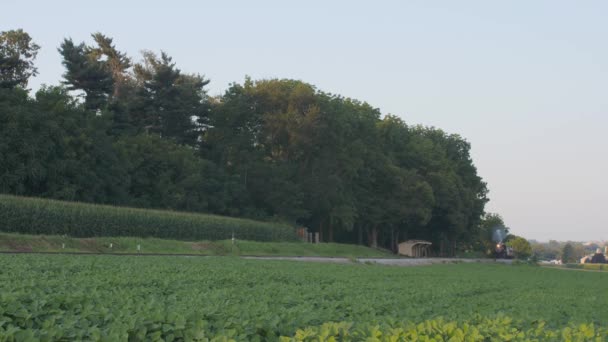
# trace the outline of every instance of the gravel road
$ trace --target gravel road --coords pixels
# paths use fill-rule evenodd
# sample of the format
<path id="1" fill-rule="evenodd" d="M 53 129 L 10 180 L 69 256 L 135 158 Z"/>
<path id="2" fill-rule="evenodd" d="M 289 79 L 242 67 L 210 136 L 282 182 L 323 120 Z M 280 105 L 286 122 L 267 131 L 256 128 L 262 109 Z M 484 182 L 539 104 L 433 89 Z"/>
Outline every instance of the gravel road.
<path id="1" fill-rule="evenodd" d="M 384 265 L 403 266 L 417 266 L 437 264 L 464 263 L 499 263 L 510 264 L 513 260 L 475 259 L 447 258 L 355 258 L 355 259 L 340 257 L 304 257 L 258 256 L 240 256 L 244 259 L 259 260 L 281 260 L 311 262 L 334 263 L 339 263 L 343 264 L 356 262 L 363 263 L 371 263 Z M 52 254 L 75 255 L 102 255 L 125 256 L 141 256 L 139 257 L 151 256 L 195 257 L 211 257 L 206 255 L 186 254 L 178 254 L 144 253 L 140 254 L 130 253 L 90 253 L 68 252 L 27 252 L 5 251 L 0 251 L 0 254 L 43 254 L 48 255 Z"/>
<path id="2" fill-rule="evenodd" d="M 343 258 L 321 257 L 242 257 L 245 259 L 268 260 L 286 260 L 295 261 L 314 262 L 337 263 L 351 263 L 355 260 L 362 263 L 372 263 L 385 265 L 402 266 L 416 266 L 436 264 L 465 263 L 481 262 L 486 263 L 502 263 L 509 264 L 513 261 L 511 260 L 478 259 L 441 258 L 370 258 L 359 258 L 355 259 Z"/>

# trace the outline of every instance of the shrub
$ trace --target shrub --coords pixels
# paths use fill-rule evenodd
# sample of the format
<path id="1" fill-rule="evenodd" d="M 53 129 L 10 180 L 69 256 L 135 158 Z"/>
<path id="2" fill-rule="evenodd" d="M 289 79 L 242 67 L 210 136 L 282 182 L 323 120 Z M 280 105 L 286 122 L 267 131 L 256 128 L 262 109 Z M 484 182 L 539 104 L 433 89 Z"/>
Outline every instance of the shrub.
<path id="1" fill-rule="evenodd" d="M 604 264 L 583 264 L 583 269 L 590 270 L 608 270 L 608 266 L 607 268 Z"/>
<path id="2" fill-rule="evenodd" d="M 521 237 L 515 237 L 514 239 L 510 240 L 507 244 L 511 247 L 512 247 L 516 258 L 519 259 L 525 259 L 531 255 L 532 251 L 531 246 L 527 240 Z"/>

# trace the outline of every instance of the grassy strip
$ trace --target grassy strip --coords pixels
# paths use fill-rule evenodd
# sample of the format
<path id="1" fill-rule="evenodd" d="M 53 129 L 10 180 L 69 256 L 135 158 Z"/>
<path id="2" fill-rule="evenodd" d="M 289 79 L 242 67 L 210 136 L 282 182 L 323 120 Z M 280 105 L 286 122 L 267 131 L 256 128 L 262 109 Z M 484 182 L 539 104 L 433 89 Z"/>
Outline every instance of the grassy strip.
<path id="1" fill-rule="evenodd" d="M 392 255 L 386 252 L 362 246 L 330 243 L 316 244 L 311 244 L 295 242 L 263 242 L 236 240 L 234 246 L 231 240 L 211 241 L 182 241 L 151 238 L 117 237 L 75 238 L 53 235 L 32 235 L 8 233 L 0 233 L 0 251 L 11 252 L 104 253 L 130 254 L 134 253 L 147 254 L 182 254 L 205 255 L 244 255 L 267 256 L 312 256 L 335 257 L 387 257 Z"/>
<path id="2" fill-rule="evenodd" d="M 608 264 L 566 264 L 561 266 L 561 267 L 573 269 L 591 270 L 598 271 L 608 271 Z"/>
<path id="3" fill-rule="evenodd" d="M 159 210 L 153 210 L 80 203 L 34 198 L 0 195 L 0 231 L 28 234 L 65 235 L 84 238 L 105 236 L 110 237 L 120 236 L 149 237 L 190 241 L 199 240 L 219 240 L 228 239 L 234 234 L 238 239 L 256 241 L 293 241 L 297 240 L 294 228 L 289 225 L 219 216 Z"/>

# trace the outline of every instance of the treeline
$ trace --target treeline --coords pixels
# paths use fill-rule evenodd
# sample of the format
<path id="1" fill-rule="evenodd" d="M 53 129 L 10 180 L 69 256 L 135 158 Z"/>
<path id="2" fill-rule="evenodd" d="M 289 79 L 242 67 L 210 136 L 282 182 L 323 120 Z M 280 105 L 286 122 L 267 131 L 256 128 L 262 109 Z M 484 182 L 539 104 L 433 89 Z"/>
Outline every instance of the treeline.
<path id="1" fill-rule="evenodd" d="M 434 128 L 408 125 L 396 116 L 384 115 L 367 103 L 320 91 L 310 84 L 293 80 L 246 80 L 241 84 L 233 83 L 221 97 L 209 97 L 205 88 L 209 81 L 200 75 L 182 72 L 166 53 L 145 52 L 137 63 L 116 48 L 112 39 L 101 34 L 94 34 L 92 45 L 65 39 L 59 47 L 65 69 L 62 85 L 44 87 L 32 95 L 26 90 L 28 77 L 37 74 L 33 62 L 38 48 L 24 31 L 16 30 L 1 33 L 0 45 L 0 193 L 150 208 L 163 208 L 289 222 L 319 232 L 323 241 L 355 242 L 395 249 L 396 242 L 411 238 L 432 240 L 437 247 L 440 241 L 471 243 L 479 237 L 479 224 L 487 198 L 487 189 L 471 160 L 469 143 L 459 136 Z"/>
<path id="2" fill-rule="evenodd" d="M 589 242 L 585 243 L 573 241 L 562 241 L 550 240 L 547 242 L 532 241 L 531 246 L 534 253 L 540 260 L 560 260 L 565 263 L 575 263 L 585 256 L 593 255 L 598 248 L 603 252 L 607 244 Z"/>

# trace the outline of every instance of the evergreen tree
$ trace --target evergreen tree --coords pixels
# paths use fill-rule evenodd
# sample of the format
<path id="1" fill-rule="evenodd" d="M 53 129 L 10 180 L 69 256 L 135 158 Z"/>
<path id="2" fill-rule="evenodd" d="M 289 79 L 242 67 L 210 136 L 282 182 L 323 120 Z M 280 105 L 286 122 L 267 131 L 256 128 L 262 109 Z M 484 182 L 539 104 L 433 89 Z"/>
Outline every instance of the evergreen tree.
<path id="1" fill-rule="evenodd" d="M 144 52 L 144 63 L 136 64 L 134 70 L 137 83 L 136 97 L 133 104 L 133 119 L 137 127 L 143 128 L 146 132 L 158 133 L 163 137 L 172 139 L 180 144 L 195 145 L 207 120 L 208 114 L 208 105 L 206 101 L 206 91 L 202 88 L 210 82 L 199 75 L 182 74 L 166 53 L 162 52 L 160 58 L 151 52 Z"/>
<path id="2" fill-rule="evenodd" d="M 571 243 L 566 243 L 563 248 L 562 250 L 561 257 L 562 263 L 568 263 L 575 262 L 575 252 L 573 247 Z"/>
<path id="3" fill-rule="evenodd" d="M 76 45 L 71 39 L 64 39 L 59 49 L 59 51 L 63 58 L 62 62 L 66 70 L 63 76 L 65 80 L 63 84 L 67 85 L 69 90 L 79 90 L 85 92 L 85 106 L 88 110 L 92 110 L 96 111 L 104 108 L 113 90 L 113 82 L 112 73 L 108 61 L 101 59 L 99 55 L 93 52 L 91 48 L 82 43 Z"/>
<path id="4" fill-rule="evenodd" d="M 117 50 L 113 43 L 113 39 L 98 32 L 93 34 L 92 36 L 97 45 L 96 47 L 89 47 L 89 55 L 96 60 L 105 60 L 112 77 L 112 83 L 113 89 L 110 97 L 116 101 L 125 96 L 130 78 L 128 71 L 131 66 L 131 60 L 123 53 Z"/>

